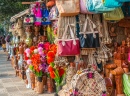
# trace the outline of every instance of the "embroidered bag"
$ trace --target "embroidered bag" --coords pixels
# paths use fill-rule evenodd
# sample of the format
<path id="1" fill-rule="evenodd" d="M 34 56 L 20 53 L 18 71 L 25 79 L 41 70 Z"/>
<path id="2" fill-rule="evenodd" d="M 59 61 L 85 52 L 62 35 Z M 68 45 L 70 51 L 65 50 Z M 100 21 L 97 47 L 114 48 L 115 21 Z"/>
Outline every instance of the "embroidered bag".
<path id="1" fill-rule="evenodd" d="M 35 16 L 35 20 L 34 25 L 39 26 L 41 25 L 42 17 L 42 13 L 40 7 L 40 3 L 38 2 L 36 2 L 36 4 L 34 8 L 33 9 L 34 14 Z"/>
<path id="2" fill-rule="evenodd" d="M 59 14 L 58 10 L 56 6 L 53 6 L 50 10 L 49 16 L 50 20 L 56 20 L 57 19 Z"/>
<path id="3" fill-rule="evenodd" d="M 44 3 L 42 5 L 42 25 L 50 25 L 51 23 L 51 22 L 49 18 L 49 12 L 46 7 Z"/>

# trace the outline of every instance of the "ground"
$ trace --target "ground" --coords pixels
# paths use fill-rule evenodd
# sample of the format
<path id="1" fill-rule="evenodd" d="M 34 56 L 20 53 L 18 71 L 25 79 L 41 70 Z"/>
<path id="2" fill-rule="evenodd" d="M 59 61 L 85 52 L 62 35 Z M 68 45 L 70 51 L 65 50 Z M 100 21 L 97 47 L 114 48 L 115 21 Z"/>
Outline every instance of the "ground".
<path id="1" fill-rule="evenodd" d="M 36 94 L 33 90 L 29 89 L 27 89 L 23 80 L 18 77 L 15 77 L 15 73 L 13 68 L 12 67 L 10 63 L 10 61 L 5 61 L 7 60 L 7 56 L 6 55 L 4 51 L 3 53 L 3 49 L 2 51 L 0 47 L 0 96 L 54 96 L 54 94 L 48 94 L 44 93 L 39 95 L 40 94 Z"/>

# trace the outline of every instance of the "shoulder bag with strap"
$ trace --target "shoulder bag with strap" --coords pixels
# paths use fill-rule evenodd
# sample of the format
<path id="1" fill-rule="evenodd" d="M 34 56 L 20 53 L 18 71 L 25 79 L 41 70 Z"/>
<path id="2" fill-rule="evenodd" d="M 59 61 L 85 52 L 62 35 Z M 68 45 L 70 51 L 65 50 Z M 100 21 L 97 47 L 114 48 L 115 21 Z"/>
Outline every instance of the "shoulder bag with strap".
<path id="1" fill-rule="evenodd" d="M 96 25 L 91 21 L 89 17 L 87 17 L 85 23 L 84 22 L 83 32 L 78 33 L 80 34 L 79 39 L 80 37 L 80 44 L 81 48 L 95 48 L 100 47 L 99 39 L 99 35 L 98 31 L 94 31 L 94 28 L 96 28 Z M 90 27 L 90 32 L 89 30 L 85 30 L 88 28 Z"/>
<path id="2" fill-rule="evenodd" d="M 80 50 L 79 39 L 77 38 L 75 38 L 74 34 L 71 28 L 71 26 L 69 23 L 66 27 L 65 31 L 62 37 L 62 39 L 58 39 L 58 42 L 57 49 L 58 47 L 57 52 L 59 56 L 72 56 L 79 55 L 80 54 Z M 65 38 L 67 33 L 68 28 L 70 28 L 70 30 L 69 31 L 72 39 L 67 39 Z"/>

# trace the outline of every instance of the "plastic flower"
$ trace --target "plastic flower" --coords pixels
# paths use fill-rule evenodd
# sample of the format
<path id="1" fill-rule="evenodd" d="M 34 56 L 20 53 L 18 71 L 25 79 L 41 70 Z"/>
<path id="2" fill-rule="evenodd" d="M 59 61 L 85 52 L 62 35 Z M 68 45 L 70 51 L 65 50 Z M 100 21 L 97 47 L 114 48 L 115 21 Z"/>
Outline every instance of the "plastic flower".
<path id="1" fill-rule="evenodd" d="M 44 48 L 44 44 L 42 43 L 40 43 L 39 42 L 38 47 L 40 47 Z"/>
<path id="2" fill-rule="evenodd" d="M 26 54 L 30 54 L 30 49 L 28 48 L 25 50 Z"/>
<path id="3" fill-rule="evenodd" d="M 38 47 L 38 52 L 42 52 L 43 50 L 43 48 L 42 47 Z"/>
<path id="4" fill-rule="evenodd" d="M 44 49 L 48 51 L 49 49 L 50 44 L 51 43 L 47 42 L 45 43 L 44 44 Z"/>
<path id="5" fill-rule="evenodd" d="M 50 77 L 54 79 L 55 77 L 54 71 L 52 72 L 50 72 Z"/>
<path id="6" fill-rule="evenodd" d="M 55 57 L 55 53 L 52 51 L 50 51 L 47 53 L 47 57 L 54 58 Z"/>
<path id="7" fill-rule="evenodd" d="M 54 62 L 54 58 L 48 57 L 47 58 L 47 63 L 49 64 L 53 62 Z"/>
<path id="8" fill-rule="evenodd" d="M 53 72 L 54 71 L 53 67 L 49 66 L 48 69 L 49 72 Z"/>
<path id="9" fill-rule="evenodd" d="M 38 49 L 35 49 L 34 52 L 36 55 L 38 53 Z"/>
<path id="10" fill-rule="evenodd" d="M 26 52 L 24 52 L 24 60 L 28 60 L 29 59 L 26 54 Z"/>
<path id="11" fill-rule="evenodd" d="M 28 65 L 32 64 L 32 60 L 28 59 L 27 62 L 27 64 L 30 64 Z"/>
<path id="12" fill-rule="evenodd" d="M 62 68 L 60 68 L 59 71 L 59 76 L 61 77 L 65 72 L 66 71 Z"/>

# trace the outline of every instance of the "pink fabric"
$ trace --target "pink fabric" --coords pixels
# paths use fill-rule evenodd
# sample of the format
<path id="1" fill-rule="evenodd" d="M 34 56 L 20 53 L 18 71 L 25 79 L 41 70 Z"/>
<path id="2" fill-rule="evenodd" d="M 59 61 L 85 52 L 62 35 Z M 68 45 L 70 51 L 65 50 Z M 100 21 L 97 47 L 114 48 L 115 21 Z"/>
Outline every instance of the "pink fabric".
<path id="1" fill-rule="evenodd" d="M 128 62 L 130 62 L 130 53 L 128 53 Z"/>
<path id="2" fill-rule="evenodd" d="M 87 3 L 83 2 L 86 0 L 80 0 L 80 13 L 87 14 L 85 13 L 90 14 L 95 14 L 93 13 L 88 11 L 85 4 Z"/>
<path id="3" fill-rule="evenodd" d="M 40 3 L 37 2 L 35 8 L 34 6 L 33 10 L 35 17 L 36 21 L 34 23 L 36 26 L 40 26 L 41 24 L 42 15 L 40 7 Z"/>
<path id="4" fill-rule="evenodd" d="M 63 41 L 64 40 L 59 40 L 58 43 L 58 47 L 57 52 L 59 56 L 72 56 L 80 54 L 80 49 L 78 48 L 80 48 L 79 44 L 79 40 L 76 40 L 76 45 L 73 44 L 73 40 L 65 40 L 65 44 L 64 47 L 62 43 Z"/>

